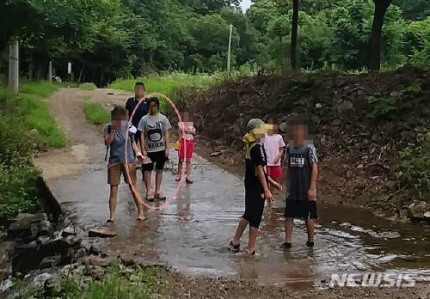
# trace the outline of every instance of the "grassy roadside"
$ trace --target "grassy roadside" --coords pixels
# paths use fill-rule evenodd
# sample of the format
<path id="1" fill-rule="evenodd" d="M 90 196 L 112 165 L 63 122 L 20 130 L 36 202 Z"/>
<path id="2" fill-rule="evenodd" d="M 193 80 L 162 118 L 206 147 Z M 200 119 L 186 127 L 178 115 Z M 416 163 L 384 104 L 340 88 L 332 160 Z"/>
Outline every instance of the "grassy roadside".
<path id="1" fill-rule="evenodd" d="M 39 191 L 37 187 L 37 180 L 40 173 L 32 163 L 32 158 L 38 149 L 53 147 L 62 147 L 66 145 L 66 138 L 57 125 L 54 118 L 49 114 L 48 107 L 44 99 L 62 85 L 43 82 L 22 84 L 19 95 L 10 94 L 5 88 L 0 86 L 0 212 L 0 223 L 4 223 L 19 213 L 36 211 L 38 207 Z"/>
<path id="2" fill-rule="evenodd" d="M 101 125 L 106 123 L 110 121 L 110 113 L 108 109 L 106 107 L 99 103 L 94 102 L 89 99 L 86 99 L 84 103 L 84 113 L 87 120 L 93 124 L 97 125 Z"/>

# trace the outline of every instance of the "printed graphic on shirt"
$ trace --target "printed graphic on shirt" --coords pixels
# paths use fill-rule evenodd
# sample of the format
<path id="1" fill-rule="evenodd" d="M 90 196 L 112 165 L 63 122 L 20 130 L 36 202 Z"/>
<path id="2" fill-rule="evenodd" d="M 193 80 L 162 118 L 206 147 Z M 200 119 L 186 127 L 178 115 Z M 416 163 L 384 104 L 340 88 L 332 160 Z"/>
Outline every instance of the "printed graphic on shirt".
<path id="1" fill-rule="evenodd" d="M 147 134 L 148 140 L 151 142 L 148 142 L 148 149 L 153 149 L 157 148 L 164 147 L 165 143 L 163 139 L 163 130 L 162 132 L 163 125 L 163 121 L 156 121 L 153 125 L 147 124 Z"/>
<path id="2" fill-rule="evenodd" d="M 298 156 L 291 156 L 290 159 L 290 167 L 304 167 L 305 163 L 305 157 L 302 157 L 302 155 Z"/>

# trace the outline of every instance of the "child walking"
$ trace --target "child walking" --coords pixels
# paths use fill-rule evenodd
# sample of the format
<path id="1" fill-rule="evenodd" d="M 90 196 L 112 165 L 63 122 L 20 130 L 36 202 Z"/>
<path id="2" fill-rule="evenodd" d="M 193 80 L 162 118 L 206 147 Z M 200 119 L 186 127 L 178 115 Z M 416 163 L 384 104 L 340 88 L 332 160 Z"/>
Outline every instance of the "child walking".
<path id="1" fill-rule="evenodd" d="M 248 247 L 245 251 L 247 254 L 254 255 L 255 253 L 256 240 L 263 213 L 265 200 L 272 200 L 272 194 L 269 188 L 269 183 L 274 184 L 278 189 L 282 190 L 282 186 L 267 176 L 266 167 L 266 155 L 261 139 L 266 132 L 266 125 L 261 119 L 251 119 L 247 125 L 247 133 L 243 138 L 245 145 L 245 162 L 246 168 L 244 184 L 245 186 L 245 212 L 239 223 L 234 237 L 229 244 L 229 250 L 236 252 L 240 252 L 240 240 L 242 235 L 249 223 L 250 226 Z"/>
<path id="2" fill-rule="evenodd" d="M 285 147 L 286 146 L 282 136 L 278 134 L 277 125 L 271 124 L 269 128 L 267 133 L 264 138 L 264 146 L 267 156 L 267 172 L 268 176 L 272 178 L 275 181 L 279 183 L 282 177 L 282 170 L 281 161 L 284 155 Z M 273 194 L 275 190 L 274 185 L 270 185 L 270 190 Z"/>
<path id="3" fill-rule="evenodd" d="M 315 147 L 311 144 L 306 144 L 308 129 L 306 122 L 301 117 L 290 121 L 293 139 L 288 145 L 286 151 L 285 163 L 287 164 L 286 174 L 287 178 L 286 200 L 285 215 L 286 219 L 285 230 L 285 242 L 281 245 L 285 250 L 291 247 L 292 232 L 295 218 L 305 219 L 306 224 L 308 239 L 306 244 L 309 248 L 314 246 L 314 220 L 318 218 L 316 203 L 316 190 L 318 171 L 318 160 Z"/>
<path id="4" fill-rule="evenodd" d="M 128 124 L 127 112 L 123 107 L 116 106 L 111 112 L 111 123 L 104 125 L 104 139 L 105 143 L 109 148 L 108 181 L 110 188 L 109 205 L 110 213 L 110 217 L 108 223 L 115 221 L 115 212 L 117 203 L 118 187 L 119 186 L 122 174 L 132 193 L 132 195 L 137 207 L 137 220 L 145 220 L 143 212 L 143 207 L 132 188 L 136 186 L 136 156 L 140 161 L 143 157 L 139 151 L 133 136 L 136 132 L 136 128 Z M 126 146 L 127 148 L 127 159 L 128 173 L 126 169 Z M 126 143 L 127 126 L 129 136 Z"/>
<path id="5" fill-rule="evenodd" d="M 178 173 L 175 179 L 177 181 L 181 181 L 182 170 L 184 159 L 186 163 L 186 183 L 191 184 L 194 182 L 191 178 L 191 161 L 193 153 L 194 147 L 194 138 L 196 131 L 193 122 L 189 122 L 189 115 L 187 111 L 183 115 L 183 121 L 178 123 L 180 140 L 179 148 L 178 153 L 179 158 L 178 169 Z"/>

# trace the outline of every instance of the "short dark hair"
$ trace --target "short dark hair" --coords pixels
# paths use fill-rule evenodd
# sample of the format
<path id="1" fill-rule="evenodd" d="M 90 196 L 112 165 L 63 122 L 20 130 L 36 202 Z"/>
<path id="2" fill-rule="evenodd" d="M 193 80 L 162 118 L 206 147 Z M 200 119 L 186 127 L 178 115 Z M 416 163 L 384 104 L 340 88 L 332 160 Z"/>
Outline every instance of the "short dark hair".
<path id="1" fill-rule="evenodd" d="M 147 99 L 147 103 L 149 107 L 151 103 L 154 102 L 155 102 L 158 109 L 160 107 L 160 103 L 158 98 L 154 96 L 155 97 L 151 97 Z"/>
<path id="2" fill-rule="evenodd" d="M 297 116 L 293 116 L 288 119 L 288 125 L 291 126 L 299 126 L 303 125 L 304 126 L 308 125 L 308 121 L 306 116 L 303 116 L 299 115 Z"/>
<path id="3" fill-rule="evenodd" d="M 140 81 L 135 83 L 135 87 L 138 86 L 143 86 L 143 88 L 145 88 L 145 84 L 142 82 Z"/>
<path id="4" fill-rule="evenodd" d="M 111 118 L 114 119 L 120 117 L 126 116 L 127 115 L 127 111 L 124 107 L 116 105 L 112 110 L 111 113 Z"/>

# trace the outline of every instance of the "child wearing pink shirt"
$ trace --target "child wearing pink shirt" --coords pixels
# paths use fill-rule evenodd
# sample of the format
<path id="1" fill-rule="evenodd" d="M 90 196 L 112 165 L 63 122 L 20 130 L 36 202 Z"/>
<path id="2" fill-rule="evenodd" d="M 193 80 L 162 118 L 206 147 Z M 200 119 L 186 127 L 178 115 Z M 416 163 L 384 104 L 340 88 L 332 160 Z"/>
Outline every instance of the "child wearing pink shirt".
<path id="1" fill-rule="evenodd" d="M 266 152 L 267 158 L 267 170 L 268 176 L 272 178 L 275 181 L 279 182 L 282 178 L 282 168 L 281 164 L 285 149 L 286 146 L 282 136 L 277 133 L 277 125 L 272 124 L 270 128 L 265 135 L 264 140 L 264 147 Z M 275 191 L 272 185 L 270 185 L 271 190 L 272 194 Z"/>

